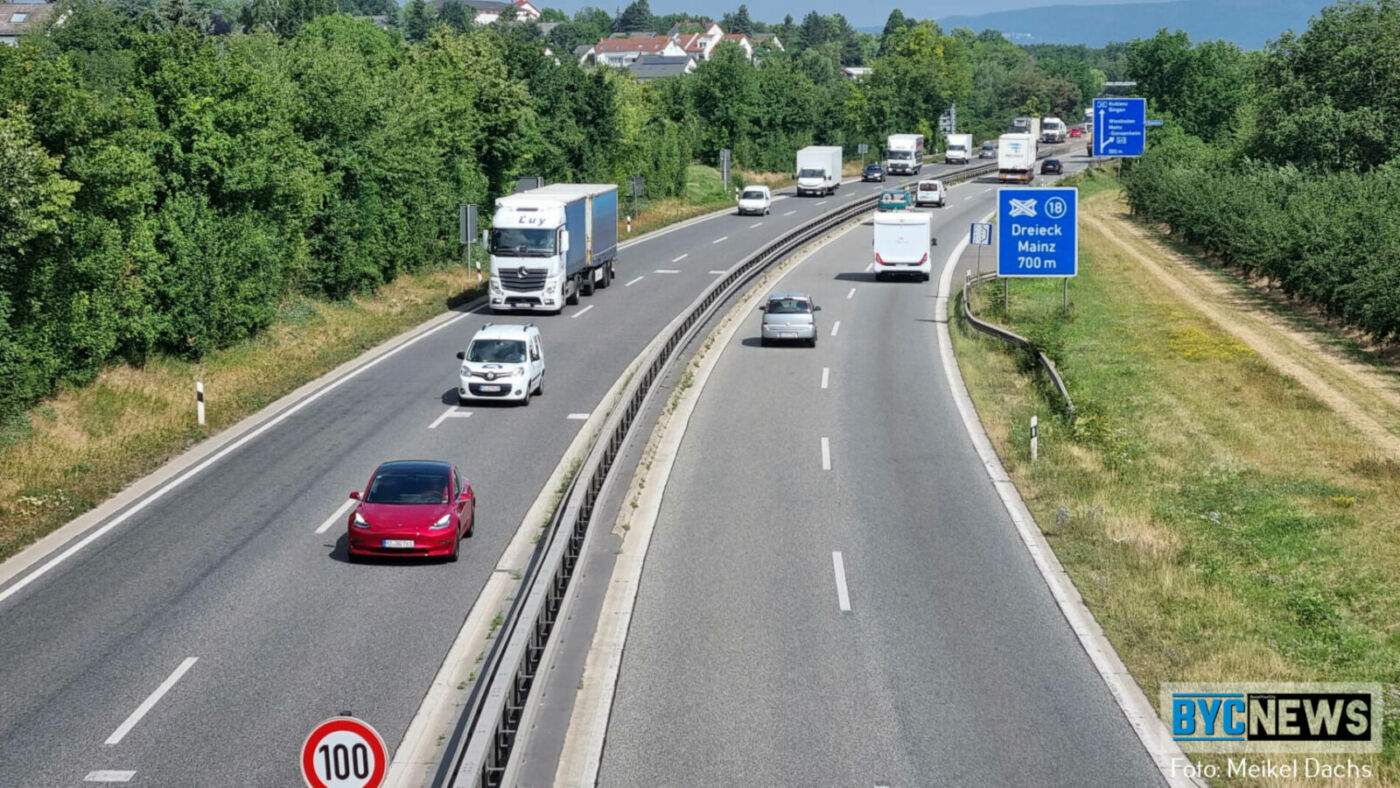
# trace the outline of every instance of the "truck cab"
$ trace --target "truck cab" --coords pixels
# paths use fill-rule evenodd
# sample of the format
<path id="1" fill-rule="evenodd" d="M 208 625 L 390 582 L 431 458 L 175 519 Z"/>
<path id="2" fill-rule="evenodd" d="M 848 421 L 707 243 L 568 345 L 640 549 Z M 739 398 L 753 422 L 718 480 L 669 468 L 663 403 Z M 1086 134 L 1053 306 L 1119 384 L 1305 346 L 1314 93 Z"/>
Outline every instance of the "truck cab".
<path id="1" fill-rule="evenodd" d="M 595 288 L 607 287 L 612 279 L 612 263 L 617 249 L 617 186 L 609 184 L 556 184 L 498 198 L 489 236 L 491 267 L 488 299 L 493 311 L 527 310 L 560 313 L 566 304 L 577 304 L 581 295 L 591 295 Z"/>

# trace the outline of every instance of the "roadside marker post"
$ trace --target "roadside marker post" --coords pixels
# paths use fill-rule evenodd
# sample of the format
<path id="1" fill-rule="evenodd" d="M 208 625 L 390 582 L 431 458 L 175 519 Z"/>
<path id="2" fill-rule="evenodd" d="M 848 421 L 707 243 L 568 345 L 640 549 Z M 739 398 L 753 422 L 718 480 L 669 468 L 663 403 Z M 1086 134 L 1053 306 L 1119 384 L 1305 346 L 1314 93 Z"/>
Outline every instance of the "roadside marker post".
<path id="1" fill-rule="evenodd" d="M 1033 462 L 1038 459 L 1038 416 L 1032 415 L 1030 422 L 1030 455 Z"/>
<path id="2" fill-rule="evenodd" d="M 326 720 L 315 727 L 303 743 L 300 755 L 300 772 L 308 788 L 376 788 L 382 784 L 387 773 L 388 759 L 387 748 L 380 734 L 368 723 L 350 716 L 338 716 Z"/>
<path id="3" fill-rule="evenodd" d="M 196 380 L 196 401 L 197 421 L 198 425 L 202 427 L 206 425 L 204 383 L 200 380 Z"/>

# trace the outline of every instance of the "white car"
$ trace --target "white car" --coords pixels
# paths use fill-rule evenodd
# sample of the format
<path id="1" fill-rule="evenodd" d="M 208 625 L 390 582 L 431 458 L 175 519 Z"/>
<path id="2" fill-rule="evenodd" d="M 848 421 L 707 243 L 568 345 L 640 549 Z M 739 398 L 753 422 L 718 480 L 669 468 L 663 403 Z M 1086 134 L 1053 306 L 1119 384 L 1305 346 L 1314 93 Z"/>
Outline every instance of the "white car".
<path id="1" fill-rule="evenodd" d="M 946 188 L 941 180 L 924 180 L 918 182 L 915 192 L 915 206 L 936 205 L 943 208 L 946 204 Z"/>
<path id="2" fill-rule="evenodd" d="M 765 215 L 770 213 L 772 200 L 769 186 L 747 186 L 741 193 L 738 200 L 738 215 Z"/>
<path id="3" fill-rule="evenodd" d="M 458 400 L 462 403 L 483 400 L 506 400 L 528 405 L 531 395 L 542 393 L 542 381 L 545 370 L 540 331 L 532 324 L 493 324 L 487 323 L 474 335 L 466 350 L 456 353 L 462 363 L 459 373 Z"/>

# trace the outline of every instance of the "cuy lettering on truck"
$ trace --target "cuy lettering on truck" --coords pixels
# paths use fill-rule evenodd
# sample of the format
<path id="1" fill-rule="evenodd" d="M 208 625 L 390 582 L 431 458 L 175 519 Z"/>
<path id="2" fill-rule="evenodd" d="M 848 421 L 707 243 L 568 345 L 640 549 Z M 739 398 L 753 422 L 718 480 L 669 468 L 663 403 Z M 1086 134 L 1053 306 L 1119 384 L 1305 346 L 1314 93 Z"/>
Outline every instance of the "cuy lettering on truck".
<path id="1" fill-rule="evenodd" d="M 798 150 L 796 158 L 797 195 L 833 195 L 839 187 L 841 181 L 843 157 L 841 146 L 809 146 Z"/>
<path id="2" fill-rule="evenodd" d="M 595 289 L 610 285 L 617 248 L 617 187 L 612 184 L 553 184 L 497 199 L 490 235 L 491 270 L 488 300 L 493 311 L 526 310 L 559 313 L 566 303 L 575 305 L 581 296 L 591 295 Z"/>
<path id="3" fill-rule="evenodd" d="M 973 135 L 969 134 L 949 134 L 946 139 L 947 145 L 945 152 L 945 164 L 966 164 L 972 159 Z"/>
<path id="4" fill-rule="evenodd" d="M 921 134 L 894 134 L 887 137 L 886 154 L 886 170 L 892 174 L 915 174 L 920 173 L 925 152 L 925 137 Z"/>
<path id="5" fill-rule="evenodd" d="M 1002 135 L 998 141 L 998 167 L 999 179 L 1003 182 L 1019 182 L 1028 183 L 1034 178 L 1034 165 L 1037 158 L 1035 140 L 1029 134 L 1014 133 Z"/>

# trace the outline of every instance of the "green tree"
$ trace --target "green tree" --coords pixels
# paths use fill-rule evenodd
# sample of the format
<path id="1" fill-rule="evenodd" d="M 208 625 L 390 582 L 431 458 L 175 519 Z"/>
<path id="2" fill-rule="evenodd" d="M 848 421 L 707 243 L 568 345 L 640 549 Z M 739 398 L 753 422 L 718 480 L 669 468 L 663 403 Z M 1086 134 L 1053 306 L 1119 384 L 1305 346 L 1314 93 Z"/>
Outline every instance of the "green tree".
<path id="1" fill-rule="evenodd" d="M 618 17 L 613 27 L 615 32 L 636 32 L 653 31 L 655 21 L 648 0 L 633 0 L 622 12 Z"/>
<path id="2" fill-rule="evenodd" d="M 750 141 L 759 98 L 755 71 L 744 55 L 743 50 L 732 42 L 722 42 L 713 51 L 710 59 L 701 64 L 690 77 L 690 92 L 694 111 L 699 124 L 701 157 L 707 161 L 716 162 L 720 148 L 731 148 L 736 161 L 747 162 L 752 151 Z"/>
<path id="3" fill-rule="evenodd" d="M 754 23 L 750 16 L 750 12 L 745 4 L 740 4 L 737 10 L 733 13 L 728 13 L 723 16 L 719 23 L 722 29 L 729 33 L 738 33 L 750 35 L 756 32 Z"/>
<path id="4" fill-rule="evenodd" d="M 406 40 L 413 42 L 425 40 L 432 22 L 425 0 L 411 0 L 403 9 L 402 27 Z"/>

